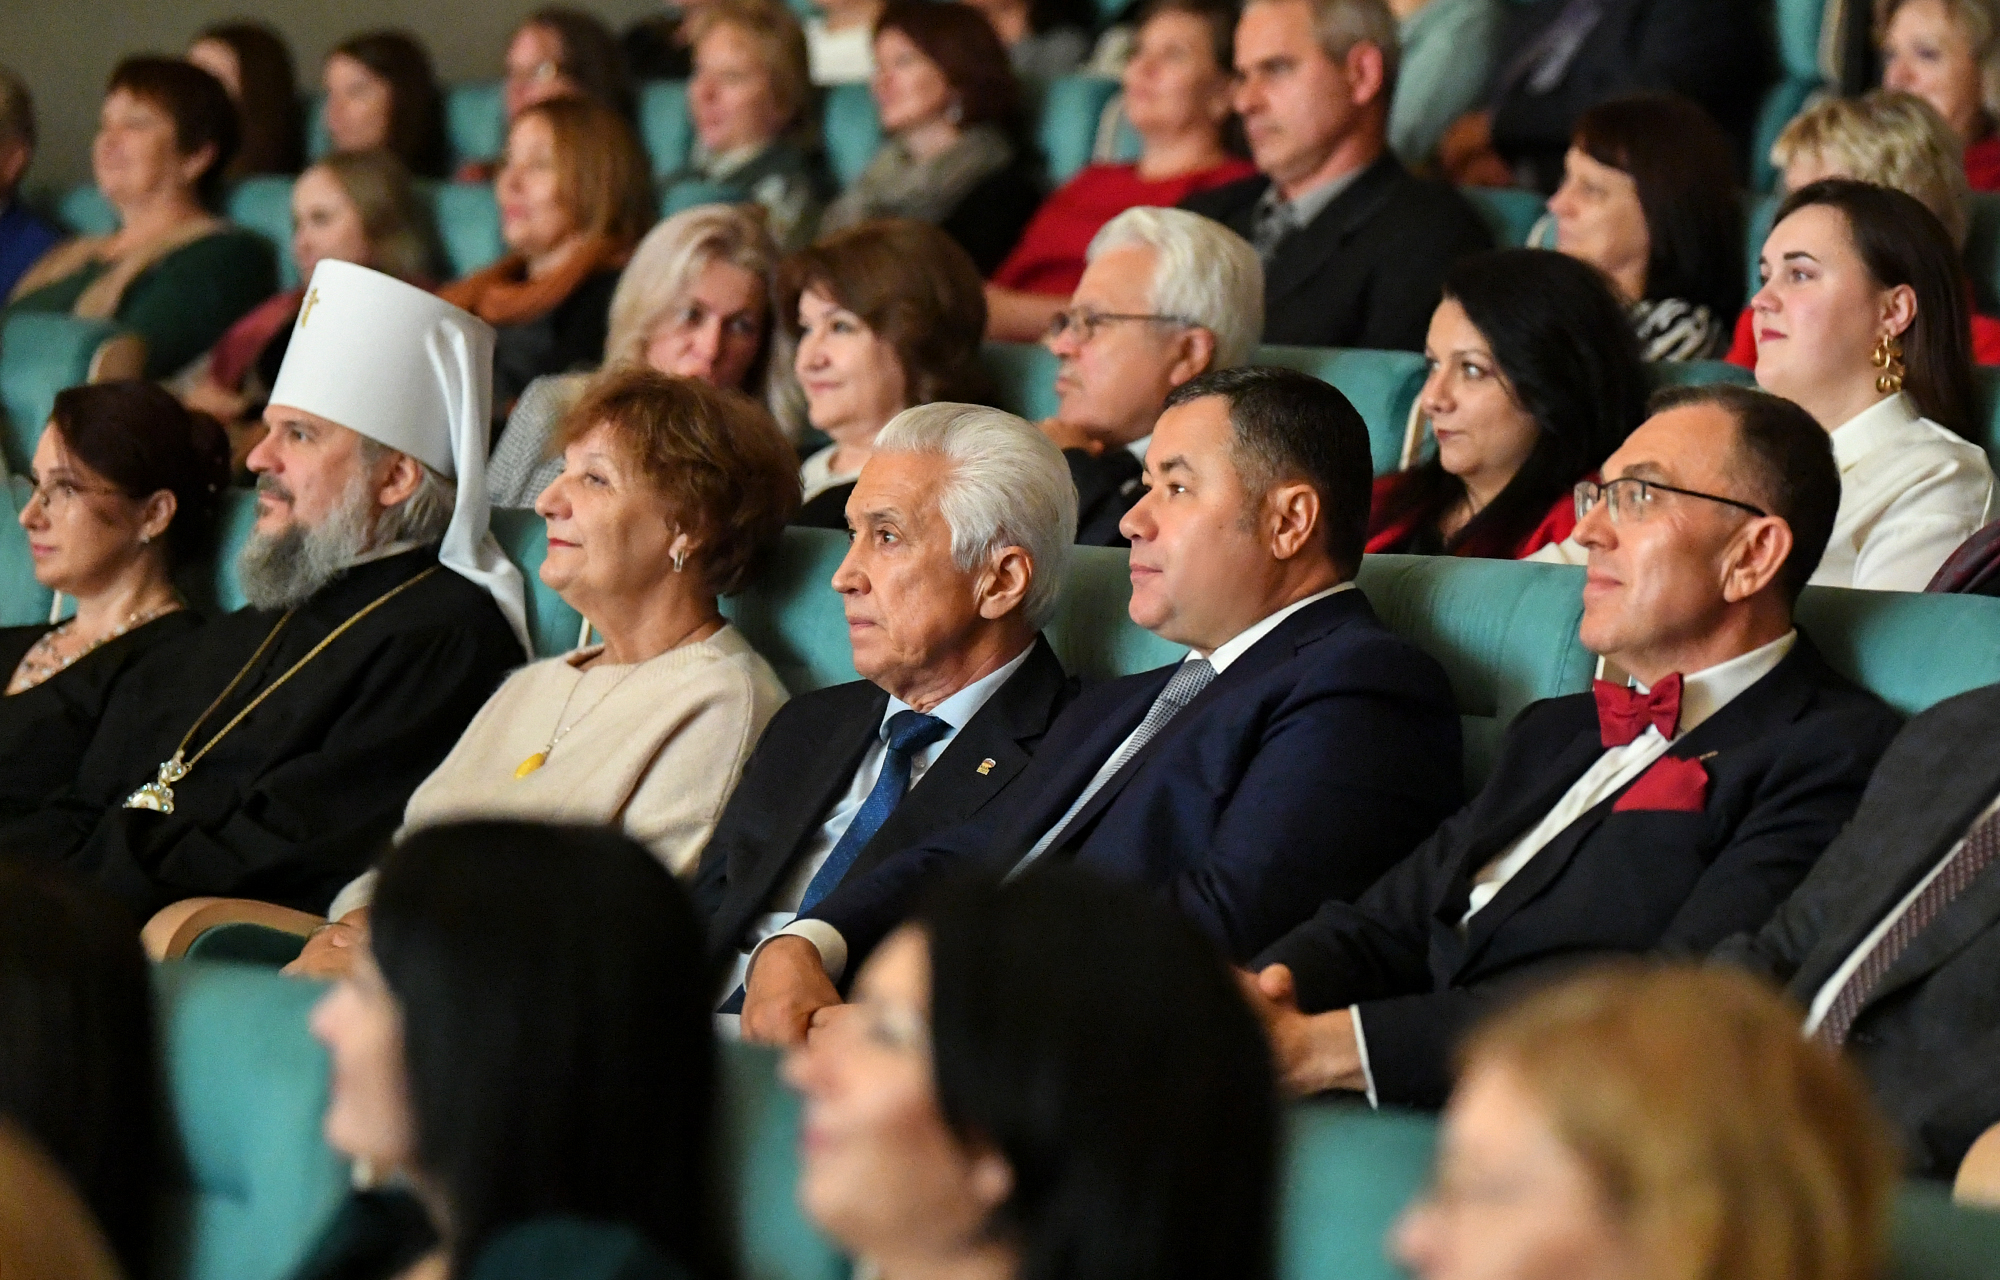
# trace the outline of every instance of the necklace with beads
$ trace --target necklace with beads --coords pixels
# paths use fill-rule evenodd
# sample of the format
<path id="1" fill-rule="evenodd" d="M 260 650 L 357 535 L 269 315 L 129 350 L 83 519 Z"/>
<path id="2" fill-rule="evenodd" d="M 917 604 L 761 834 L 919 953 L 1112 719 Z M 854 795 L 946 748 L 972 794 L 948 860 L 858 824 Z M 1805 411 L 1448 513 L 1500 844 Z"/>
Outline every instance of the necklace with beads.
<path id="1" fill-rule="evenodd" d="M 41 636 L 24 656 L 6 690 L 8 695 L 18 694 L 38 686 L 112 641 L 153 620 L 184 607 L 179 598 L 172 598 L 148 609 L 133 611 L 122 624 L 93 639 L 77 652 L 64 657 L 57 656 L 57 643 L 74 625 L 75 618 L 67 619 Z"/>

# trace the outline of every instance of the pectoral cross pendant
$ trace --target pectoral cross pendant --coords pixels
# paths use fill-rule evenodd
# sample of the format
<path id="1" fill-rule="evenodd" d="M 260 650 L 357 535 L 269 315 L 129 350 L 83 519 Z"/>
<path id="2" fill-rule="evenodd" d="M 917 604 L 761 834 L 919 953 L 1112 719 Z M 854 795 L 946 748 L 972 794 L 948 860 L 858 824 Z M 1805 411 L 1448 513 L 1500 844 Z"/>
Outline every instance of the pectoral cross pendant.
<path id="1" fill-rule="evenodd" d="M 123 807 L 127 809 L 148 810 L 169 814 L 174 813 L 174 796 L 172 785 L 183 779 L 189 771 L 183 761 L 182 754 L 178 749 L 170 759 L 160 766 L 156 780 L 141 786 L 125 801 Z"/>

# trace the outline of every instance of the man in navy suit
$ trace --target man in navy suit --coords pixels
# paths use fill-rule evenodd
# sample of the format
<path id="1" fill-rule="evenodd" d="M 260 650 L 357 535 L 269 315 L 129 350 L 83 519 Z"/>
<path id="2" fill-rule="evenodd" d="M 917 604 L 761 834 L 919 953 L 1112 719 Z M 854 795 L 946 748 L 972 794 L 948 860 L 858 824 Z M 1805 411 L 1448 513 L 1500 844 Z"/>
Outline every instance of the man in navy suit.
<path id="1" fill-rule="evenodd" d="M 1409 858 L 1353 902 L 1335 899 L 1265 952 L 1245 984 L 1263 1011 L 1286 1082 L 1294 1091 L 1365 1090 L 1371 1101 L 1430 1106 L 1443 1102 L 1457 1037 L 1495 1001 L 1598 957 L 1657 951 L 1695 954 L 1765 922 L 1850 818 L 1899 720 L 1882 702 L 1833 673 L 1792 620 L 1792 608 L 1830 536 L 1841 487 L 1826 434 L 1797 405 L 1742 387 L 1708 387 L 1670 392 L 1604 467 L 1605 484 L 1580 484 L 1578 539 L 1589 551 L 1580 639 L 1632 683 L 1600 678 L 1593 693 L 1546 700 L 1524 710 L 1507 732 L 1493 775 L 1477 797 Z"/>
<path id="2" fill-rule="evenodd" d="M 817 1012 L 839 1003 L 834 983 L 901 920 L 921 882 L 937 868 L 978 863 L 1014 875 L 1062 862 L 1154 888 L 1235 959 L 1246 960 L 1306 917 L 1320 899 L 1356 896 L 1457 806 L 1461 791 L 1459 720 L 1447 681 L 1437 663 L 1383 627 L 1352 581 L 1361 557 L 1371 482 L 1366 426 L 1333 387 L 1287 369 L 1245 368 L 1202 375 L 1172 392 L 1147 450 L 1147 494 L 1123 519 L 1131 543 L 1132 620 L 1191 651 L 1183 662 L 1086 691 L 1057 719 L 1033 759 L 995 803 L 971 820 L 901 852 L 861 879 L 851 879 L 762 948 L 751 969 L 742 1025 L 746 1036 L 784 1042 L 802 1037 Z"/>

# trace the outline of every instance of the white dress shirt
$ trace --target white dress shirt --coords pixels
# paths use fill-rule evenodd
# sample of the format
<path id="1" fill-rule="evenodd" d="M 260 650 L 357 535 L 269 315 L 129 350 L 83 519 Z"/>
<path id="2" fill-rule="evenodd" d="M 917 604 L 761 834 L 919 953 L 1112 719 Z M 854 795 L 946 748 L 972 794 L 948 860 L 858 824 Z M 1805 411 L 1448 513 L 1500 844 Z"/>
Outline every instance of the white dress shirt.
<path id="1" fill-rule="evenodd" d="M 1638 777 L 1678 741 L 1776 668 L 1797 642 L 1795 629 L 1773 641 L 1704 670 L 1684 676 L 1679 721 L 1674 738 L 1668 739 L 1651 723 L 1631 743 L 1607 749 L 1546 814 L 1544 818 L 1490 860 L 1475 875 L 1468 908 L 1457 925 L 1462 934 L 1473 916 L 1490 902 L 1541 851 L 1572 824 Z M 1359 1006 L 1350 1006 L 1369 1103 L 1377 1105 L 1377 1092 L 1368 1057 Z M 1651 691 L 1634 680 L 1633 685 L 1642 692 Z"/>
<path id="2" fill-rule="evenodd" d="M 1802 1033 L 1809 1038 L 1815 1034 L 1827 1015 L 1843 986 L 1893 927 L 1911 908 L 1922 893 L 1936 879 L 1964 845 L 1966 839 L 1962 836 L 1894 908 L 1890 910 L 1822 986 L 1811 1003 Z M 1996 798 L 1967 827 L 1968 834 L 2000 809 L 2000 798 Z"/>
<path id="3" fill-rule="evenodd" d="M 874 73 L 872 24 L 861 23 L 836 31 L 829 28 L 822 17 L 811 17 L 803 25 L 808 51 L 810 81 L 817 86 L 868 82 Z"/>

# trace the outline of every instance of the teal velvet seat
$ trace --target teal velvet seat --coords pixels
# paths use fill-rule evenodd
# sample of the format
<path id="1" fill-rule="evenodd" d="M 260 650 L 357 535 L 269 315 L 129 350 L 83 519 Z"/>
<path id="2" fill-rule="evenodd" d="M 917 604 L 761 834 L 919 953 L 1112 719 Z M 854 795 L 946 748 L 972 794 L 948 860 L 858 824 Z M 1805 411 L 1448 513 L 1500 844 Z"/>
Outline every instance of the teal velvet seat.
<path id="1" fill-rule="evenodd" d="M 821 133 L 828 162 L 836 183 L 843 188 L 852 183 L 881 144 L 882 135 L 875 104 L 867 83 L 833 85 L 826 89 L 821 122 Z"/>
<path id="2" fill-rule="evenodd" d="M 0 439 L 0 457 L 8 470 L 18 474 L 28 471 L 36 445 L 60 391 L 90 381 L 100 354 L 110 342 L 128 333 L 114 322 L 79 318 L 65 313 L 25 312 L 8 316 L 0 327 L 0 409 L 4 410 L 6 431 Z"/>
<path id="3" fill-rule="evenodd" d="M 447 87 L 444 94 L 447 137 L 453 168 L 469 161 L 492 161 L 504 151 L 506 124 L 503 81 L 498 80 L 463 82 Z"/>
<path id="4" fill-rule="evenodd" d="M 1546 202 L 1539 193 L 1522 189 L 1469 186 L 1457 189 L 1485 222 L 1496 246 L 1504 248 L 1527 246 L 1536 226 L 1547 212 Z"/>
<path id="5" fill-rule="evenodd" d="M 298 266 L 292 254 L 292 231 L 291 199 L 294 180 L 288 177 L 264 175 L 245 179 L 230 192 L 227 204 L 227 213 L 230 220 L 260 235 L 271 245 L 277 256 L 280 288 L 291 289 L 299 283 Z"/>
<path id="6" fill-rule="evenodd" d="M 32 488 L 24 475 L 6 476 L 0 489 L 0 546 L 0 626 L 24 626 L 47 622 L 53 595 L 35 580 L 33 560 L 27 539 L 17 520 L 32 495 Z"/>
<path id="7" fill-rule="evenodd" d="M 499 210 L 492 186 L 484 183 L 453 183 L 420 184 L 419 190 L 428 200 L 449 277 L 455 280 L 491 264 L 507 252 L 502 236 Z"/>
<path id="8" fill-rule="evenodd" d="M 1072 75 L 1056 78 L 1041 88 L 1036 108 L 1037 120 L 1036 137 L 1047 166 L 1047 176 L 1051 187 L 1062 185 L 1089 162 L 1103 109 L 1121 87 L 1116 79 L 1087 75 Z"/>
<path id="9" fill-rule="evenodd" d="M 118 216 L 116 210 L 93 184 L 85 184 L 68 190 L 58 203 L 57 220 L 62 227 L 79 236 L 108 235 L 118 230 Z"/>
<path id="10" fill-rule="evenodd" d="M 638 131 L 656 176 L 674 173 L 686 165 L 693 140 L 693 130 L 687 99 L 685 81 L 649 81 L 640 86 L 638 98 Z M 668 216 L 668 210 L 662 210 L 662 216 Z"/>

